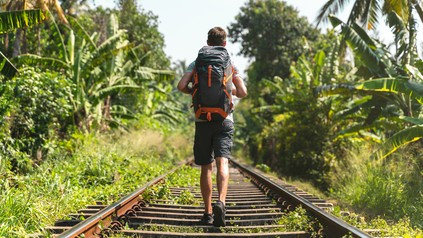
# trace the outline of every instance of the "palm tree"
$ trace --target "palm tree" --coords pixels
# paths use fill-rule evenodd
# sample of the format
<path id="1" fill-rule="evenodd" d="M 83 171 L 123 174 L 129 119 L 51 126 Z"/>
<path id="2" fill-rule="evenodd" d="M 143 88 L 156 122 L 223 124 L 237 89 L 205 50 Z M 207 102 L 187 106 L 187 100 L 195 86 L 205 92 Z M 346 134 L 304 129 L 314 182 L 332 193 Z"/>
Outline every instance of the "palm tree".
<path id="1" fill-rule="evenodd" d="M 346 25 L 350 25 L 355 22 L 360 22 L 367 29 L 373 29 L 376 23 L 378 23 L 380 17 L 385 16 L 394 11 L 404 22 L 407 22 L 412 15 L 414 9 L 417 12 L 420 19 L 423 23 L 423 10 L 421 1 L 417 0 L 405 0 L 397 1 L 387 0 L 383 1 L 369 0 L 355 0 Z M 327 21 L 329 16 L 338 14 L 344 7 L 350 3 L 350 0 L 328 0 L 324 6 L 320 10 L 316 20 L 317 24 Z"/>
<path id="2" fill-rule="evenodd" d="M 388 136 L 393 131 L 397 133 L 387 139 L 381 148 L 379 155 L 383 158 L 403 145 L 423 137 L 422 123 L 418 116 L 422 113 L 423 97 L 423 70 L 415 63 L 423 61 L 417 60 L 414 43 L 413 35 L 408 32 L 416 30 L 407 28 L 402 20 L 394 11 L 388 15 L 388 21 L 396 35 L 396 41 L 400 44 L 395 55 L 391 55 L 384 45 L 369 36 L 364 29 L 355 23 L 348 25 L 332 15 L 330 19 L 335 27 L 340 25 L 342 29 L 341 33 L 345 41 L 353 50 L 356 61 L 359 62 L 356 76 L 360 77 L 361 81 L 356 83 L 320 86 L 316 91 L 323 96 L 353 94 L 356 99 L 346 102 L 346 108 L 338 115 L 350 115 L 358 111 L 366 111 L 366 116 L 364 120 L 357 120 L 354 125 L 345 128 L 339 133 L 346 134 L 359 133 L 365 131 L 377 131 L 384 136 Z M 418 125 L 409 127 L 410 123 Z"/>

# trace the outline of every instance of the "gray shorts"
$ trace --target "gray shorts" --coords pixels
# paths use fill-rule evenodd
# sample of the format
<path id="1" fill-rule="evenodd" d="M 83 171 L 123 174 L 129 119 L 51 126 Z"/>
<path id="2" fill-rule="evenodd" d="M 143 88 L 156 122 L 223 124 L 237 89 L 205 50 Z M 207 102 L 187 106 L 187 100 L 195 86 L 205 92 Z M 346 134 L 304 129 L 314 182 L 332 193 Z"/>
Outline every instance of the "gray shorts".
<path id="1" fill-rule="evenodd" d="M 215 158 L 220 157 L 231 158 L 231 151 L 233 142 L 234 128 L 233 121 L 226 119 L 222 121 L 204 122 L 195 122 L 195 130 L 194 153 L 195 163 L 198 165 L 205 165 L 209 164 L 213 162 Z"/>

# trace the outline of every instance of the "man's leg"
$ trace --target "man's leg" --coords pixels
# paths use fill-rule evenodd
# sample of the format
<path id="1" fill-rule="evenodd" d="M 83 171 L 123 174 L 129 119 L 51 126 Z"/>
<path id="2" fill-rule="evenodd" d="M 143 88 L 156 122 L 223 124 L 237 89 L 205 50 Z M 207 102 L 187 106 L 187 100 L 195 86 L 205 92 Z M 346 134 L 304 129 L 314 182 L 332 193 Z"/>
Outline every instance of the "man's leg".
<path id="1" fill-rule="evenodd" d="M 217 175 L 217 185 L 219 196 L 219 200 L 223 202 L 223 204 L 226 204 L 226 197 L 228 188 L 229 176 L 229 172 L 228 159 L 224 157 L 218 157 L 217 159 L 216 157 Z"/>
<path id="2" fill-rule="evenodd" d="M 224 157 L 217 157 L 216 159 L 217 171 L 217 184 L 219 196 L 219 200 L 214 204 L 213 208 L 213 212 L 214 218 L 213 225 L 218 227 L 225 226 L 226 224 L 225 218 L 226 212 L 225 203 L 226 205 L 226 198 L 228 186 L 229 176 L 228 159 Z"/>
<path id="3" fill-rule="evenodd" d="M 203 213 L 210 214 L 212 213 L 212 204 L 211 206 L 212 198 L 212 172 L 213 164 L 211 163 L 207 165 L 201 165 L 201 167 L 200 186 L 204 204 L 205 206 L 205 212 Z"/>

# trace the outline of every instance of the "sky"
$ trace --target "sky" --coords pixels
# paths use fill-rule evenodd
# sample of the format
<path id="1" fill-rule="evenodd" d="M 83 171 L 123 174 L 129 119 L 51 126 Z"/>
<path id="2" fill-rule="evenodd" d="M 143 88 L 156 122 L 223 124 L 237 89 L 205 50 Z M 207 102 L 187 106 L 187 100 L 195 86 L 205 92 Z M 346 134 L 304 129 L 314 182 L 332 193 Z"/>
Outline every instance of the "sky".
<path id="1" fill-rule="evenodd" d="M 172 0 L 137 0 L 137 2 L 144 10 L 152 12 L 158 16 L 159 30 L 164 36 L 165 42 L 165 53 L 171 57 L 172 62 L 179 60 L 185 60 L 188 64 L 196 58 L 199 49 L 206 44 L 207 34 L 208 30 L 216 26 L 220 26 L 226 29 L 229 25 L 235 21 L 235 17 L 240 11 L 240 7 L 244 6 L 248 0 L 180 0 L 176 1 Z M 319 9 L 322 7 L 327 0 L 286 0 L 284 1 L 298 10 L 300 16 L 305 16 L 313 25 Z M 233 60 L 241 72 L 245 71 L 249 63 L 247 59 L 238 55 L 240 47 L 238 44 L 233 44 L 229 40 L 226 47 L 230 53 Z M 91 0 L 93 5 L 113 8 L 115 5 L 113 0 Z M 379 27 L 381 34 L 386 41 L 392 42 L 394 38 L 387 27 Z M 339 17 L 345 21 L 348 15 L 348 6 Z M 330 25 L 324 25 L 319 28 L 324 31 Z"/>

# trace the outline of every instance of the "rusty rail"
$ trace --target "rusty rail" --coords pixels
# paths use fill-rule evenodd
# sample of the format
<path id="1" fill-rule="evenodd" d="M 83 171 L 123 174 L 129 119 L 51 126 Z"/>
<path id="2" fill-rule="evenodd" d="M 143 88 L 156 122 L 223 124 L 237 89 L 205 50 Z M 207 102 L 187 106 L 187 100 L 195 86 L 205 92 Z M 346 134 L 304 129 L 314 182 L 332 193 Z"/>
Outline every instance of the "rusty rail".
<path id="1" fill-rule="evenodd" d="M 53 226 L 51 230 L 56 229 L 57 233 L 63 232 L 57 237 L 100 237 L 115 232 L 121 236 L 142 237 L 288 237 L 311 237 L 310 233 L 306 231 L 281 231 L 284 225 L 275 223 L 277 219 L 285 216 L 287 212 L 300 205 L 322 224 L 323 228 L 319 233 L 325 237 L 341 237 L 349 235 L 355 237 L 372 237 L 327 212 L 333 205 L 293 186 L 282 182 L 275 182 L 251 167 L 243 165 L 233 160 L 230 160 L 231 181 L 227 197 L 227 226 L 222 228 L 198 224 L 204 208 L 200 205 L 187 205 L 173 204 L 169 201 L 163 200 L 155 200 L 148 202 L 142 201 L 140 195 L 149 187 L 158 183 L 170 174 L 175 172 L 180 166 L 192 164 L 192 160 L 184 163 L 165 174 L 157 177 L 139 189 L 109 206 L 90 206 L 79 211 L 88 219 L 78 223 L 71 228 Z M 191 187 L 177 188 L 169 188 L 174 196 L 180 196 L 183 192 L 188 191 L 197 199 L 201 200 L 201 194 L 198 187 Z M 216 191 L 213 191 L 213 200 L 217 199 Z M 82 214 L 73 214 L 74 218 Z"/>
<path id="2" fill-rule="evenodd" d="M 64 238 L 71 238 L 78 237 L 82 235 L 86 238 L 94 237 L 98 237 L 102 230 L 102 227 L 106 227 L 110 226 L 115 219 L 123 215 L 130 209 L 135 205 L 140 202 L 140 195 L 148 188 L 158 183 L 164 179 L 167 175 L 172 173 L 184 165 L 188 165 L 193 163 L 192 159 L 181 164 L 167 173 L 166 173 L 155 178 L 134 192 L 122 198 L 118 201 L 107 207 L 103 209 L 99 212 L 91 216 L 87 219 L 79 223 L 70 229 L 59 235 L 59 237 Z"/>
<path id="3" fill-rule="evenodd" d="M 279 200 L 278 202 L 282 203 L 286 202 L 291 205 L 296 206 L 300 205 L 304 208 L 321 222 L 324 227 L 324 233 L 329 237 L 342 237 L 348 235 L 352 235 L 355 237 L 366 238 L 371 236 L 358 229 L 354 227 L 342 220 L 323 210 L 306 199 L 290 191 L 286 188 L 274 182 L 262 175 L 256 172 L 252 169 L 237 162 L 231 159 L 231 164 L 238 168 L 254 181 L 259 186 L 263 186 L 275 194 L 275 198 Z"/>

